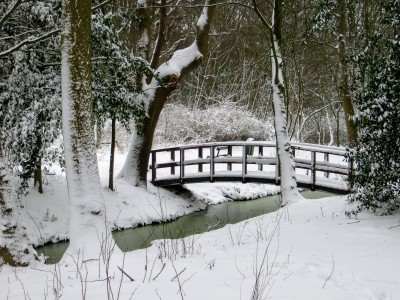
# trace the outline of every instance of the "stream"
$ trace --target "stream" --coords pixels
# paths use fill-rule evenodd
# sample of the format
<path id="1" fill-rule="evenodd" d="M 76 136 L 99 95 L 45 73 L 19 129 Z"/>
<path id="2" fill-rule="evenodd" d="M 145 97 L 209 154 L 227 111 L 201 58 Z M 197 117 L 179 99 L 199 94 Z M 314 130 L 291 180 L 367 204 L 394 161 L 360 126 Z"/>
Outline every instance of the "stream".
<path id="1" fill-rule="evenodd" d="M 244 220 L 277 210 L 279 207 L 279 199 L 280 195 L 274 195 L 253 200 L 231 201 L 209 206 L 207 210 L 196 212 L 180 217 L 173 221 L 136 227 L 135 228 L 116 231 L 112 233 L 117 246 L 124 252 L 145 248 L 150 246 L 152 241 L 159 239 L 176 239 L 221 228 L 228 224 L 234 224 Z M 57 263 L 61 259 L 69 244 L 69 241 L 49 244 L 35 248 L 39 255 L 42 254 L 49 257 L 46 263 L 51 264 Z M 320 191 L 305 191 L 301 193 L 306 199 L 316 199 L 336 195 L 331 193 Z"/>

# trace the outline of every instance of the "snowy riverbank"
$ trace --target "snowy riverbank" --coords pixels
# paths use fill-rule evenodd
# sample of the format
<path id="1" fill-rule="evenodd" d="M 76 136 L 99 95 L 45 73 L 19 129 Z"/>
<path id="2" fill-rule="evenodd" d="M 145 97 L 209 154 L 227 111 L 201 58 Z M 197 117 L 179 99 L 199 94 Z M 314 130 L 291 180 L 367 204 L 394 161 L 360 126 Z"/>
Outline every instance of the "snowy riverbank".
<path id="1" fill-rule="evenodd" d="M 11 268 L 3 265 L 0 274 L 0 299 L 83 299 L 154 299 L 216 299 L 251 299 L 255 285 L 260 299 L 400 299 L 400 214 L 380 216 L 365 212 L 352 219 L 345 217 L 345 211 L 351 209 L 343 196 L 294 203 L 275 212 L 209 232 L 179 240 L 157 240 L 152 247 L 123 254 L 115 248 L 110 264 L 110 287 L 107 292 L 106 278 L 98 278 L 99 262 L 85 262 L 86 271 L 77 273 L 75 265 L 42 265 L 26 268 Z M 276 192 L 276 187 L 247 184 L 202 184 L 193 189 L 198 198 L 184 199 L 172 192 L 150 187 L 147 192 L 130 186 L 122 181 L 117 181 L 117 193 L 112 193 L 104 189 L 108 218 L 117 227 L 128 227 L 140 223 L 146 223 L 164 218 L 171 218 L 205 207 L 205 201 L 222 201 L 223 196 L 246 198 L 251 195 Z M 31 237 L 40 240 L 65 238 L 67 234 L 68 202 L 64 176 L 52 175 L 44 199 L 32 192 L 26 200 Z M 101 175 L 106 174 L 107 159 L 99 154 Z M 102 176 L 103 186 L 106 186 L 106 178 Z M 125 275 L 119 269 L 124 269 Z"/>

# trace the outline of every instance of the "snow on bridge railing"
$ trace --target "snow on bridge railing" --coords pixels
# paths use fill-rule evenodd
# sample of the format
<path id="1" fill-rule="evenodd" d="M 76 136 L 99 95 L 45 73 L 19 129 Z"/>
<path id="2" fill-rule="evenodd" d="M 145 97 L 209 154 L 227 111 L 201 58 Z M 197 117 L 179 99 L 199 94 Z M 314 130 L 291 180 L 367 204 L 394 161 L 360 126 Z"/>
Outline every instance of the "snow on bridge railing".
<path id="1" fill-rule="evenodd" d="M 157 186 L 163 186 L 198 182 L 231 181 L 270 183 L 280 184 L 279 163 L 276 153 L 276 143 L 272 141 L 235 141 L 231 142 L 218 142 L 178 146 L 151 150 L 151 182 Z M 298 186 L 313 189 L 321 189 L 336 192 L 350 192 L 353 173 L 353 162 L 346 160 L 346 148 L 330 146 L 300 143 L 292 143 L 291 148 L 294 156 Z"/>

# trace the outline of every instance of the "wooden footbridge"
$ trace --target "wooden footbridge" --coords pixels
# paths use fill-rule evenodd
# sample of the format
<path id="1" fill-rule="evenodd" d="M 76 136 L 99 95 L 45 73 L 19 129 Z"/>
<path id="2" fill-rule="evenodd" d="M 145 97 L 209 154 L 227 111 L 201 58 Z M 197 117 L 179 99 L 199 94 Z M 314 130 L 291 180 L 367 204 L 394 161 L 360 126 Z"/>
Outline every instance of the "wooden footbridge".
<path id="1" fill-rule="evenodd" d="M 209 143 L 156 149 L 151 151 L 151 182 L 157 186 L 165 186 L 190 183 L 224 181 L 239 181 L 243 183 L 252 182 L 274 184 L 280 185 L 279 162 L 276 153 L 276 142 L 252 141 L 250 142 L 231 142 Z M 353 163 L 345 158 L 346 148 L 300 143 L 292 143 L 291 145 L 294 156 L 297 181 L 299 187 L 329 191 L 337 193 L 350 193 L 353 171 Z"/>

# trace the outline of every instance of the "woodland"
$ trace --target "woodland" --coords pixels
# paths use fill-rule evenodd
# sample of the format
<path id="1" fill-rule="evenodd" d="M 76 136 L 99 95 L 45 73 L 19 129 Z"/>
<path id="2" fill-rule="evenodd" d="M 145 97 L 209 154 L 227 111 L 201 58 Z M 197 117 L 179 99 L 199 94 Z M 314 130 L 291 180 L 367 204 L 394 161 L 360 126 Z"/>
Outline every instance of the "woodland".
<path id="1" fill-rule="evenodd" d="M 0 4 L 0 256 L 3 263 L 15 266 L 27 266 L 37 262 L 37 255 L 29 240 L 21 213 L 21 198 L 27 196 L 33 185 L 41 195 L 47 192 L 43 180 L 52 164 L 59 164 L 66 174 L 70 209 L 69 226 L 70 244 L 64 258 L 71 263 L 85 249 L 90 259 L 98 256 L 112 239 L 106 216 L 98 169 L 96 151 L 105 147 L 110 151 L 108 190 L 115 191 L 115 180 L 123 180 L 143 190 L 150 188 L 147 176 L 151 148 L 160 146 L 219 141 L 276 140 L 281 169 L 282 205 L 303 198 L 297 190 L 290 141 L 348 147 L 348 159 L 355 159 L 357 167 L 353 193 L 347 199 L 357 205 L 349 215 L 356 215 L 366 209 L 387 216 L 400 208 L 400 134 L 400 4 L 398 0 L 226 0 L 104 0 L 3 0 Z M 114 158 L 117 151 L 126 154 L 125 162 L 120 172 L 114 171 Z M 93 243 L 93 237 L 100 237 L 101 243 Z"/>

